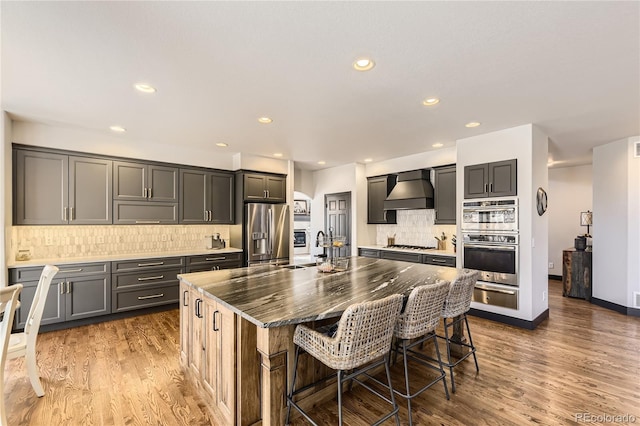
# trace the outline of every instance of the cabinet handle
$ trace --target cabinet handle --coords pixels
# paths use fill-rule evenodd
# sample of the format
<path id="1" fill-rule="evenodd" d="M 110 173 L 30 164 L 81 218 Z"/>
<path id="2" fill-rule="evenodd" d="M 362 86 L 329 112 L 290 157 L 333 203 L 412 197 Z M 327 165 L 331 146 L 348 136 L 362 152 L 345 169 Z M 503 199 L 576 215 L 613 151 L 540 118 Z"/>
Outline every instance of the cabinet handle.
<path id="1" fill-rule="evenodd" d="M 213 257 L 211 258 L 205 258 L 205 261 L 213 261 L 222 260 L 226 260 L 226 257 Z"/>
<path id="2" fill-rule="evenodd" d="M 138 281 L 147 281 L 159 279 L 163 279 L 164 277 L 164 275 L 161 275 L 157 276 L 147 277 L 141 278 L 137 278 Z"/>
<path id="3" fill-rule="evenodd" d="M 433 258 L 429 259 L 429 261 L 437 263 L 445 263 L 448 261 L 445 259 L 440 259 Z"/>
<path id="4" fill-rule="evenodd" d="M 152 188 L 148 188 L 148 198 L 151 199 L 152 197 Z"/>
<path id="5" fill-rule="evenodd" d="M 59 283 L 60 294 L 64 294 L 65 292 L 65 285 L 64 287 L 65 282 L 64 281 Z"/>
<path id="6" fill-rule="evenodd" d="M 484 185 L 484 192 L 487 193 L 488 191 L 488 185 L 486 182 Z"/>
<path id="7" fill-rule="evenodd" d="M 209 210 L 208 212 L 209 216 L 209 219 L 207 220 L 212 221 L 212 211 Z"/>
<path id="8" fill-rule="evenodd" d="M 204 221 L 208 221 L 208 212 L 209 211 L 205 210 L 203 212 L 203 219 Z"/>
<path id="9" fill-rule="evenodd" d="M 74 207 L 70 207 L 70 221 L 73 221 L 75 218 Z"/>
<path id="10" fill-rule="evenodd" d="M 491 183 L 489 183 L 489 192 L 493 192 L 493 184 Z"/>
<path id="11" fill-rule="evenodd" d="M 78 268 L 74 269 L 61 269 L 57 272 L 60 273 L 69 273 L 82 272 L 83 270 L 83 268 Z"/>
<path id="12" fill-rule="evenodd" d="M 387 219 L 387 210 L 384 210 L 383 213 L 383 219 L 386 223 Z"/>
<path id="13" fill-rule="evenodd" d="M 183 306 L 188 306 L 188 290 L 183 292 Z"/>
<path id="14" fill-rule="evenodd" d="M 63 212 L 63 216 L 62 220 L 65 221 L 69 220 L 68 219 L 68 207 L 64 207 Z"/>
<path id="15" fill-rule="evenodd" d="M 164 297 L 164 294 L 162 293 L 153 295 L 145 296 L 138 296 L 138 300 L 144 300 L 158 298 Z"/>
<path id="16" fill-rule="evenodd" d="M 70 294 L 72 291 L 72 282 L 67 281 L 66 284 L 67 288 L 66 290 L 66 294 Z"/>
<path id="17" fill-rule="evenodd" d="M 266 190 L 267 198 L 270 198 L 270 191 L 268 189 Z"/>
<path id="18" fill-rule="evenodd" d="M 164 265 L 164 262 L 162 261 L 158 262 L 144 263 L 140 263 L 136 265 L 139 267 L 158 266 Z"/>
<path id="19" fill-rule="evenodd" d="M 220 312 L 217 310 L 215 311 L 214 311 L 212 316 L 213 318 L 213 331 L 219 331 L 219 327 L 218 329 L 216 322 L 216 314 Z"/>
<path id="20" fill-rule="evenodd" d="M 197 298 L 196 301 L 195 310 L 195 314 L 197 318 L 202 318 L 200 307 L 202 300 L 203 299 Z"/>
<path id="21" fill-rule="evenodd" d="M 143 198 L 148 198 L 147 195 L 147 188 L 143 188 Z"/>
<path id="22" fill-rule="evenodd" d="M 138 224 L 158 224 L 161 222 L 159 221 L 150 221 L 140 220 L 136 220 L 135 223 Z"/>

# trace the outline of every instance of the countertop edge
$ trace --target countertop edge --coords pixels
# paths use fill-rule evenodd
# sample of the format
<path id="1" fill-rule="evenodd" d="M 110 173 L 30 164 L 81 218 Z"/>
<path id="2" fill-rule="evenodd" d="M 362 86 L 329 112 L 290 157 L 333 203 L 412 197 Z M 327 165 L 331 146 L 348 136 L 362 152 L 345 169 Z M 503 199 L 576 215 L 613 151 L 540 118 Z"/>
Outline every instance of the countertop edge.
<path id="1" fill-rule="evenodd" d="M 431 250 L 430 249 L 422 250 L 410 250 L 395 248 L 388 248 L 383 246 L 375 245 L 359 245 L 358 248 L 368 249 L 389 251 L 405 253 L 413 253 L 424 254 L 445 256 L 452 257 L 456 257 L 457 253 L 450 251 L 439 250 L 435 249 Z"/>
<path id="2" fill-rule="evenodd" d="M 7 268 L 17 268 L 43 266 L 47 264 L 64 265 L 84 263 L 105 262 L 140 259 L 193 256 L 212 254 L 235 253 L 241 253 L 242 249 L 231 247 L 221 249 L 213 249 L 209 250 L 205 249 L 197 250 L 181 250 L 169 252 L 141 252 L 113 255 L 102 255 L 65 258 L 32 259 L 25 261 L 20 261 L 12 260 L 7 262 Z"/>

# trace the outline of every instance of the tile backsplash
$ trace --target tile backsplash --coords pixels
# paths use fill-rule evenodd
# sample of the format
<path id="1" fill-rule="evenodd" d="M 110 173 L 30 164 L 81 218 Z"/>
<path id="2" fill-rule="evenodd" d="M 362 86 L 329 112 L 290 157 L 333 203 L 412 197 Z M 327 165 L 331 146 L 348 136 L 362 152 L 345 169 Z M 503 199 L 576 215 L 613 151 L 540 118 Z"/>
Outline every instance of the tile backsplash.
<path id="1" fill-rule="evenodd" d="M 28 249 L 32 259 L 49 258 L 62 258 L 101 255 L 113 255 L 127 253 L 138 253 L 205 249 L 205 236 L 220 232 L 220 238 L 225 240 L 228 247 L 230 225 L 123 225 L 91 226 L 12 226 L 11 248 L 13 259 L 19 250 Z"/>
<path id="2" fill-rule="evenodd" d="M 393 225 L 389 225 L 385 224 L 376 226 L 376 245 L 387 245 L 387 237 L 395 236 L 395 244 L 415 245 L 433 247 L 437 247 L 437 243 L 436 236 L 440 237 L 444 231 L 447 238 L 446 242 L 448 251 L 453 251 L 453 247 L 451 244 L 451 238 L 456 232 L 456 225 L 435 225 L 435 211 L 432 209 L 421 209 L 417 210 L 397 210 L 397 224 Z"/>

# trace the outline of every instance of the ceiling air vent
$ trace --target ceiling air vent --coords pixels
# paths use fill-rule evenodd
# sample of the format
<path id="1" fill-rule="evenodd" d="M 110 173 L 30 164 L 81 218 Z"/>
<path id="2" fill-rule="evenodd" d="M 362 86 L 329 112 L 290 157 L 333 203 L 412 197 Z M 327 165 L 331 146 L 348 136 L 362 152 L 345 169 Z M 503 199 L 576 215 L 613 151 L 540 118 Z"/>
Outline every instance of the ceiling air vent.
<path id="1" fill-rule="evenodd" d="M 640 141 L 634 143 L 634 157 L 639 158 L 640 158 Z"/>

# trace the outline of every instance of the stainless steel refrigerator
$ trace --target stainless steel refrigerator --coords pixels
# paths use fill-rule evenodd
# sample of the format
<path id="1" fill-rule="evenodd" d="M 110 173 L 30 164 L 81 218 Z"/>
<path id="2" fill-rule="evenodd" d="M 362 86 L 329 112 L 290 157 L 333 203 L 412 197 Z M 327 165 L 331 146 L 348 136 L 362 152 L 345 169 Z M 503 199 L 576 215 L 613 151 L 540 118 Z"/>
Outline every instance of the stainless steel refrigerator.
<path id="1" fill-rule="evenodd" d="M 289 250 L 291 241 L 289 212 L 288 205 L 282 204 L 249 203 L 245 206 L 244 245 L 247 266 L 263 263 L 285 264 L 289 262 Z"/>

